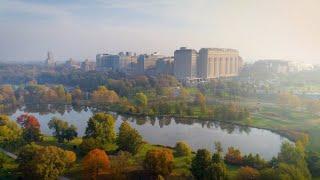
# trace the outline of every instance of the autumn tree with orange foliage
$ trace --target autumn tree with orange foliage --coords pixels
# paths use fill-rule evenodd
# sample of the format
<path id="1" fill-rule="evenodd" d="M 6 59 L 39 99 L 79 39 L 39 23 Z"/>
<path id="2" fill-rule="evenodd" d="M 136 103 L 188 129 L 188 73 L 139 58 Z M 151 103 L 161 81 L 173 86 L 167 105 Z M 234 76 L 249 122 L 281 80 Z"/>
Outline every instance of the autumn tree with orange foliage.
<path id="1" fill-rule="evenodd" d="M 171 150 L 165 149 L 152 149 L 154 150 L 149 150 L 146 155 L 143 165 L 146 170 L 148 170 L 157 175 L 167 176 L 168 175 L 172 172 L 173 166 L 173 160 L 174 158 Z"/>
<path id="2" fill-rule="evenodd" d="M 93 149 L 95 150 L 91 150 L 84 158 L 82 162 L 83 170 L 85 177 L 87 177 L 89 179 L 97 179 L 98 175 L 104 173 L 109 170 L 110 163 L 109 158 L 105 152 L 104 150 L 98 149 Z"/>
<path id="3" fill-rule="evenodd" d="M 229 146 L 228 151 L 225 156 L 225 159 L 226 163 L 234 165 L 241 165 L 243 162 L 243 156 L 242 158 L 240 150 L 234 148 L 234 147 L 230 147 Z"/>
<path id="4" fill-rule="evenodd" d="M 20 116 L 17 118 L 18 125 L 19 123 L 23 129 L 23 131 L 22 136 L 25 141 L 29 143 L 30 142 L 36 142 L 41 140 L 40 124 L 37 118 L 32 115 L 26 114 L 24 114 Z"/>
<path id="5" fill-rule="evenodd" d="M 238 171 L 237 176 L 237 180 L 258 180 L 260 178 L 260 174 L 259 171 L 253 168 L 247 166 L 245 167 L 241 167 Z"/>
<path id="6" fill-rule="evenodd" d="M 92 98 L 91 96 L 92 102 L 97 103 L 114 103 L 119 102 L 119 98 L 120 99 L 118 95 L 115 91 L 109 90 L 104 86 L 100 86 L 99 88 L 92 93 Z"/>

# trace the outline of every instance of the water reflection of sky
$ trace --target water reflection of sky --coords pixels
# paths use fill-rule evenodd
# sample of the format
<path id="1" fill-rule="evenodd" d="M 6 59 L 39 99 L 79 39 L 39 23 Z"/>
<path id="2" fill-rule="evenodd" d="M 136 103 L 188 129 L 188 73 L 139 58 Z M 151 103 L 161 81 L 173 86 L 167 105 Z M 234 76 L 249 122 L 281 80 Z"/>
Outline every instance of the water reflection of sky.
<path id="1" fill-rule="evenodd" d="M 214 150 L 214 141 L 220 141 L 225 151 L 230 145 L 238 148 L 244 153 L 260 153 L 264 158 L 269 159 L 276 155 L 280 150 L 281 143 L 287 139 L 282 137 L 279 135 L 267 130 L 237 126 L 230 124 L 215 122 L 207 122 L 192 120 L 188 120 L 168 118 L 161 119 L 155 118 L 137 118 L 117 116 L 116 129 L 117 130 L 123 120 L 127 120 L 131 125 L 139 131 L 145 140 L 151 143 L 170 146 L 174 146 L 177 141 L 186 141 L 195 150 L 202 148 Z M 34 111 L 31 114 L 35 116 L 39 119 L 41 126 L 41 131 L 45 134 L 51 134 L 52 132 L 47 125 L 51 118 L 55 116 L 65 120 L 74 125 L 78 128 L 78 132 L 81 137 L 84 134 L 88 119 L 92 116 L 93 112 L 89 109 L 76 111 L 69 108 L 68 110 L 59 112 L 55 111 L 48 113 L 41 113 Z M 18 110 L 10 116 L 15 119 L 25 112 L 22 110 Z"/>

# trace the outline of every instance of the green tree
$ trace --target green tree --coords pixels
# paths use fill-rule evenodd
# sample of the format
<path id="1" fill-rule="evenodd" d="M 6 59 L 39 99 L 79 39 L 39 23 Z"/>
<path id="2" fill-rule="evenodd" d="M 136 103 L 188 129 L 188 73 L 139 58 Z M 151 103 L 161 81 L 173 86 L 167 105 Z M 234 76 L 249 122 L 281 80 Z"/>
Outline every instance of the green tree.
<path id="1" fill-rule="evenodd" d="M 21 130 L 18 125 L 7 116 L 3 115 L 0 115 L 0 143 L 4 143 L 2 144 L 9 143 L 13 143 L 17 141 L 21 136 L 22 131 Z"/>
<path id="2" fill-rule="evenodd" d="M 0 169 L 2 169 L 3 168 L 5 163 L 6 163 L 7 159 L 6 161 L 6 155 L 1 152 L 0 153 Z"/>
<path id="3" fill-rule="evenodd" d="M 109 146 L 115 143 L 116 138 L 115 127 L 115 120 L 112 115 L 103 113 L 97 113 L 90 118 L 86 129 L 84 139 L 91 138 L 93 138 L 97 144 L 105 149 Z"/>
<path id="4" fill-rule="evenodd" d="M 111 168 L 112 172 L 115 176 L 115 179 L 125 179 L 125 170 L 130 167 L 131 163 L 130 157 L 131 159 L 131 154 L 129 152 L 123 151 L 119 151 L 121 152 L 118 152 L 117 156 L 113 156 L 111 159 Z"/>
<path id="5" fill-rule="evenodd" d="M 192 152 L 191 148 L 186 142 L 180 141 L 182 142 L 177 142 L 175 148 L 176 156 L 190 156 Z"/>
<path id="6" fill-rule="evenodd" d="M 141 93 L 136 93 L 135 97 L 134 98 L 135 103 L 139 108 L 140 110 L 144 110 L 147 106 L 148 102 L 148 98 L 147 97 L 144 93 L 140 92 Z"/>
<path id="7" fill-rule="evenodd" d="M 307 159 L 308 167 L 308 168 L 313 176 L 320 176 L 320 153 L 318 152 L 309 152 L 308 155 Z"/>
<path id="8" fill-rule="evenodd" d="M 208 169 L 211 165 L 212 164 L 211 160 L 212 160 L 211 154 L 208 150 L 204 149 L 199 149 L 196 154 L 196 155 L 192 161 L 191 166 L 191 171 L 193 175 L 195 178 L 196 179 L 202 180 L 208 178 Z"/>
<path id="9" fill-rule="evenodd" d="M 282 164 L 283 169 L 285 169 L 282 173 L 282 174 L 286 172 L 286 170 L 292 172 L 296 170 L 300 172 L 295 172 L 298 176 L 298 174 L 302 174 L 305 179 L 310 179 L 311 177 L 310 173 L 307 166 L 306 160 L 306 156 L 304 148 L 302 144 L 298 141 L 295 145 L 288 142 L 284 142 L 281 147 L 281 150 L 278 155 L 278 160 L 280 164 Z"/>
<path id="10" fill-rule="evenodd" d="M 202 112 L 204 113 L 206 110 L 206 99 L 204 95 L 200 92 L 199 91 L 196 95 L 195 99 L 195 103 L 199 105 L 201 109 L 201 113 Z"/>
<path id="11" fill-rule="evenodd" d="M 58 142 L 63 143 L 65 139 L 69 141 L 77 137 L 76 127 L 72 125 L 70 127 L 67 122 L 62 120 L 55 117 L 54 117 L 49 121 L 48 125 L 49 129 L 54 129 L 53 135 L 58 139 Z"/>
<path id="12" fill-rule="evenodd" d="M 27 145 L 21 149 L 17 159 L 19 165 L 18 170 L 28 179 L 57 179 L 65 170 L 65 168 L 74 162 L 75 158 L 70 159 L 70 152 L 75 157 L 75 153 L 68 151 L 64 151 L 63 149 L 53 146 L 40 146 L 33 144 L 29 144 L 31 145 Z"/>
<path id="13" fill-rule="evenodd" d="M 135 155 L 143 143 L 141 135 L 140 135 L 136 129 L 132 128 L 128 122 L 124 121 L 121 125 L 119 129 L 119 132 L 117 142 L 118 145 L 120 150 L 127 151 Z"/>
<path id="14" fill-rule="evenodd" d="M 146 170 L 148 170 L 157 175 L 167 176 L 168 175 L 172 172 L 173 168 L 173 155 L 171 150 L 165 149 L 152 149 L 154 150 L 149 150 L 146 155 L 144 160 L 143 165 Z"/>
<path id="15" fill-rule="evenodd" d="M 218 152 L 217 152 L 213 154 L 212 158 L 212 162 L 208 168 L 208 179 L 217 180 L 221 180 L 226 179 L 227 175 L 227 168 L 220 153 Z"/>

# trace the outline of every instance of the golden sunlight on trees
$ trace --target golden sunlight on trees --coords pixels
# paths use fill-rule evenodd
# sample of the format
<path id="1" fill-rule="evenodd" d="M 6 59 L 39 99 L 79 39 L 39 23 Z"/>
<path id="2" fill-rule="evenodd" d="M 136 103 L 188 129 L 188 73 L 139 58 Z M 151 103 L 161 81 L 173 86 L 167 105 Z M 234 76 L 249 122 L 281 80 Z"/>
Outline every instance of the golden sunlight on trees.
<path id="1" fill-rule="evenodd" d="M 104 86 L 100 86 L 97 90 L 92 93 L 92 97 L 91 98 L 94 103 L 112 103 L 119 102 L 119 97 L 115 91 L 109 90 Z"/>

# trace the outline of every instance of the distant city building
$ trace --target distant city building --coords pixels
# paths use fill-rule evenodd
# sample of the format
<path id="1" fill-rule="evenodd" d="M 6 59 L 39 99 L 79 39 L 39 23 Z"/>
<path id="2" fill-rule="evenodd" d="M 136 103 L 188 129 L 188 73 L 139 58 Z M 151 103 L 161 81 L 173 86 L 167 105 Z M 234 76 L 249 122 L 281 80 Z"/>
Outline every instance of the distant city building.
<path id="1" fill-rule="evenodd" d="M 196 50 L 190 49 L 184 48 L 186 47 L 181 47 L 180 49 L 175 51 L 174 54 L 174 76 L 178 79 L 183 80 L 188 79 L 192 79 L 197 78 L 197 54 Z"/>
<path id="2" fill-rule="evenodd" d="M 305 71 L 309 71 L 314 69 L 314 65 L 305 63 L 302 63 L 294 61 L 289 61 L 288 65 L 289 67 L 289 72 L 296 72 Z"/>
<path id="3" fill-rule="evenodd" d="M 52 67 L 56 66 L 56 63 L 53 57 L 52 51 L 51 53 L 50 50 L 47 54 L 47 59 L 45 61 L 45 65 L 48 67 Z"/>
<path id="4" fill-rule="evenodd" d="M 256 71 L 260 72 L 261 73 L 270 73 L 281 74 L 285 74 L 289 72 L 289 61 L 284 60 L 280 60 L 270 59 L 268 60 L 261 60 L 257 61 L 254 63 L 252 68 Z"/>
<path id="5" fill-rule="evenodd" d="M 96 66 L 96 63 L 94 62 L 92 62 L 87 59 L 86 60 L 82 62 L 80 66 L 81 70 L 87 72 L 87 71 L 91 71 L 95 70 Z"/>
<path id="6" fill-rule="evenodd" d="M 233 49 L 215 48 L 202 48 L 201 50 L 200 48 L 197 64 L 197 74 L 198 78 L 205 79 L 210 79 L 222 77 L 228 77 L 237 76 L 239 73 L 239 71 L 242 66 L 242 60 L 240 56 L 238 51 Z"/>
<path id="7" fill-rule="evenodd" d="M 71 58 L 70 59 L 66 61 L 64 66 L 65 68 L 70 70 L 75 69 L 79 69 L 80 68 L 80 64 Z"/>
<path id="8" fill-rule="evenodd" d="M 174 61 L 173 57 L 163 57 L 165 58 L 161 58 L 156 61 L 155 70 L 157 75 L 158 74 L 165 74 L 169 75 L 173 74 L 173 67 Z"/>
<path id="9" fill-rule="evenodd" d="M 135 73 L 138 74 L 143 74 L 147 73 L 147 70 L 150 74 L 154 74 L 155 68 L 156 63 L 158 59 L 164 57 L 155 52 L 149 55 L 145 54 L 141 55 L 139 55 L 137 59 L 137 63 L 135 67 Z"/>
<path id="10" fill-rule="evenodd" d="M 98 54 L 96 57 L 96 69 L 100 71 L 106 70 L 119 71 L 127 72 L 132 71 L 132 64 L 136 62 L 136 56 L 129 52 L 123 53 L 124 52 L 120 52 L 118 55 L 104 54 Z"/>

